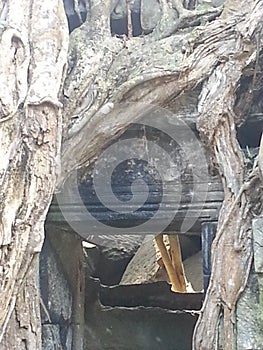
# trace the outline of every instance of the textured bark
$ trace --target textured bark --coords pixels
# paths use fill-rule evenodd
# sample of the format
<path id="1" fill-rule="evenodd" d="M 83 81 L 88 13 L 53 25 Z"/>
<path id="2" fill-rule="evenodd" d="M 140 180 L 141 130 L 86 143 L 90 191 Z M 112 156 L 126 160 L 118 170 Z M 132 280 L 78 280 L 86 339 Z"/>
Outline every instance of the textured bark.
<path id="1" fill-rule="evenodd" d="M 81 59 L 76 61 L 66 82 L 66 95 L 68 99 L 66 110 L 68 120 L 63 151 L 62 182 L 74 167 L 91 162 L 101 151 L 106 144 L 140 116 L 140 106 L 137 110 L 128 102 L 155 103 L 159 105 L 167 105 L 172 99 L 199 84 L 203 83 L 199 104 L 199 129 L 214 161 L 219 167 L 225 191 L 225 199 L 221 212 L 216 240 L 214 245 L 213 264 L 211 283 L 195 334 L 193 347 L 197 349 L 211 349 L 219 347 L 217 337 L 220 317 L 224 314 L 223 327 L 224 349 L 234 349 L 236 345 L 235 332 L 235 308 L 241 292 L 245 288 L 250 269 L 253 254 L 251 246 L 251 223 L 253 212 L 257 210 L 258 186 L 258 172 L 256 168 L 252 175 L 245 174 L 243 156 L 236 138 L 235 125 L 241 122 L 251 103 L 250 97 L 255 81 L 254 68 L 249 86 L 242 95 L 248 106 L 242 110 L 236 100 L 236 93 L 244 73 L 250 70 L 257 61 L 262 42 L 260 36 L 263 10 L 261 1 L 240 2 L 236 4 L 228 0 L 221 18 L 191 32 L 176 32 L 180 28 L 185 28 L 199 15 L 187 11 L 174 1 L 174 7 L 179 15 L 178 20 L 165 1 L 161 1 L 162 18 L 154 32 L 142 41 L 135 37 L 124 43 L 109 37 L 90 36 L 96 58 L 89 53 L 90 47 L 84 48 L 81 44 L 87 35 L 88 24 L 73 34 L 70 58 L 76 51 Z M 82 75 L 80 90 L 76 87 L 76 79 Z M 92 70 L 85 74 L 84 67 L 92 65 Z M 120 101 L 124 103 L 125 114 L 119 107 Z M 239 109 L 239 114 L 235 115 L 234 108 Z M 98 62 L 96 67 L 93 62 Z M 74 114 L 75 120 L 71 121 Z"/>
<path id="2" fill-rule="evenodd" d="M 38 273 L 38 256 L 43 242 L 44 232 L 44 221 L 54 188 L 57 157 L 60 151 L 61 125 L 60 103 L 58 99 L 67 55 L 67 24 L 62 2 L 58 1 L 54 3 L 38 1 L 12 1 L 0 1 L 1 19 L 4 24 L 1 30 L 0 55 L 0 81 L 1 89 L 0 111 L 1 153 L 0 178 L 0 267 L 0 341 L 3 349 L 40 348 L 41 335 L 40 328 Z"/>
<path id="3" fill-rule="evenodd" d="M 41 349 L 41 340 L 40 336 L 41 332 L 41 328 L 39 304 L 39 292 L 38 269 L 38 260 L 36 256 L 34 264 L 31 264 L 30 269 L 27 274 L 25 281 L 20 290 L 15 301 L 14 309 L 11 315 L 2 341 L 2 345 L 1 349 Z"/>
<path id="4" fill-rule="evenodd" d="M 0 340 L 5 348 L 22 348 L 19 342 L 10 344 L 9 335 L 20 334 L 24 341 L 23 347 L 40 348 L 39 316 L 37 278 L 32 271 L 36 271 L 38 262 L 37 256 L 43 243 L 43 223 L 53 193 L 58 171 L 57 189 L 74 169 L 91 163 L 107 144 L 123 132 L 128 125 L 138 119 L 147 104 L 153 103 L 164 106 L 197 86 L 202 86 L 199 101 L 199 129 L 214 161 L 219 167 L 225 189 L 225 197 L 213 251 L 213 268 L 211 282 L 194 337 L 194 349 L 212 349 L 217 347 L 217 332 L 220 318 L 223 310 L 224 349 L 235 349 L 235 307 L 239 297 L 246 284 L 253 255 L 251 244 L 251 231 L 252 209 L 256 211 L 258 167 L 249 175 L 245 174 L 243 157 L 236 139 L 235 128 L 248 111 L 257 77 L 255 66 L 259 66 L 259 57 L 262 46 L 263 1 L 227 1 L 221 18 L 217 18 L 221 12 L 221 8 L 187 11 L 179 1 L 160 0 L 161 18 L 151 34 L 144 37 L 121 39 L 111 36 L 110 29 L 111 2 L 103 0 L 91 1 L 87 21 L 70 34 L 67 77 L 64 84 L 68 43 L 68 32 L 62 1 L 18 0 L 0 1 L 1 18 L 0 41 L 0 110 L 1 154 L 0 177 Z M 243 90 L 238 91 L 243 75 L 248 75 L 250 79 Z M 62 160 L 60 169 L 60 149 L 62 145 Z M 246 101 L 248 106 L 242 109 L 242 101 Z M 63 114 L 63 142 L 61 146 L 62 124 Z M 63 90 L 62 105 L 58 98 Z M 25 311 L 22 302 L 28 306 Z M 25 314 L 33 308 L 34 312 Z"/>
<path id="5" fill-rule="evenodd" d="M 62 156 L 62 171 L 58 187 L 75 167 L 85 164 L 89 164 L 111 140 L 125 130 L 129 124 L 137 120 L 145 109 L 145 104 L 154 103 L 160 105 L 164 105 L 171 101 L 185 89 L 190 89 L 207 77 L 219 60 L 214 53 L 207 57 L 208 52 L 197 52 L 197 55 L 191 55 L 187 58 L 182 49 L 183 44 L 194 38 L 190 28 L 185 32 L 175 32 L 181 27 L 189 27 L 189 23 L 176 21 L 178 28 L 170 28 L 167 19 L 168 14 L 166 0 L 163 5 L 163 20 L 168 23 L 163 29 L 158 27 L 152 35 L 141 38 L 131 38 L 128 42 L 109 35 L 109 23 L 106 19 L 109 12 L 105 1 L 98 1 L 95 10 L 101 12 L 100 31 L 94 31 L 92 22 L 87 22 L 73 32 L 70 37 L 69 64 L 69 71 L 64 88 L 65 105 L 64 112 L 64 138 Z M 217 49 L 221 55 L 222 43 L 226 38 L 223 36 L 218 38 Z M 193 14 L 189 10 L 189 17 L 197 16 L 207 18 L 203 13 Z M 215 18 L 221 11 L 215 8 L 212 13 Z M 175 33 L 165 40 L 160 40 L 165 36 Z M 205 56 L 207 61 L 207 68 L 203 67 Z M 210 36 L 210 29 L 206 28 L 205 33 Z M 230 47 L 225 47 L 226 54 Z M 220 28 L 219 24 L 214 24 Z M 100 11 L 96 8 L 101 7 Z"/>
<path id="6" fill-rule="evenodd" d="M 238 26 L 239 35 L 243 38 L 250 38 L 250 42 L 241 39 L 240 46 L 243 50 L 242 54 L 234 55 L 233 58 L 217 67 L 207 82 L 207 91 L 202 93 L 200 106 L 199 129 L 215 160 L 219 167 L 224 188 L 225 196 L 219 220 L 217 234 L 213 245 L 212 268 L 211 280 L 202 311 L 195 330 L 194 343 L 194 349 L 211 349 L 219 347 L 219 324 L 221 319 L 222 332 L 220 341 L 224 349 L 236 349 L 236 304 L 247 283 L 253 257 L 252 242 L 252 218 L 260 208 L 259 168 L 256 167 L 250 174 L 246 173 L 243 155 L 237 142 L 235 125 L 241 117 L 234 114 L 235 91 L 238 86 L 241 74 L 255 52 L 257 39 L 257 32 L 260 28 L 263 12 L 263 5 L 259 2 L 246 10 L 251 12 L 246 16 L 245 21 Z M 218 87 L 215 92 L 214 86 Z"/>

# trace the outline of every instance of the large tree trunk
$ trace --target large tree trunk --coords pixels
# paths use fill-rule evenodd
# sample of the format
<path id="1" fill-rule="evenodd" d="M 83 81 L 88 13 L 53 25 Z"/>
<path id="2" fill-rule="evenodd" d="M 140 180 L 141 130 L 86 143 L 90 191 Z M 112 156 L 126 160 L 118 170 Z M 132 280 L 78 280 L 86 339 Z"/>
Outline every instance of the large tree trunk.
<path id="1" fill-rule="evenodd" d="M 257 187 L 259 175 L 257 166 L 252 174 L 246 174 L 242 153 L 236 138 L 235 127 L 245 116 L 253 99 L 253 89 L 260 79 L 260 51 L 262 47 L 261 30 L 263 19 L 263 1 L 227 1 L 220 18 L 221 8 L 213 8 L 190 11 L 185 9 L 179 0 L 160 0 L 160 19 L 152 33 L 143 37 L 121 39 L 110 35 L 110 15 L 112 8 L 110 0 L 89 1 L 89 9 L 86 22 L 70 34 L 68 61 L 68 72 L 64 83 L 68 42 L 68 31 L 62 1 L 26 1 L 10 0 L 0 2 L 1 18 L 0 82 L 1 86 L 1 161 L 0 176 L 1 185 L 0 200 L 1 291 L 0 298 L 0 341 L 5 349 L 40 348 L 40 327 L 38 281 L 37 274 L 38 256 L 43 240 L 43 222 L 56 185 L 58 190 L 76 168 L 89 165 L 114 138 L 141 117 L 146 105 L 167 106 L 179 96 L 184 96 L 198 85 L 201 89 L 199 100 L 199 129 L 203 140 L 212 159 L 219 167 L 225 191 L 225 200 L 222 208 L 213 251 L 213 268 L 211 282 L 194 337 L 194 349 L 212 349 L 218 347 L 217 333 L 220 319 L 223 314 L 224 349 L 235 349 L 235 308 L 241 292 L 245 288 L 250 270 L 253 253 L 251 245 L 251 230 L 252 210 L 257 211 Z M 247 86 L 239 90 L 244 74 L 249 77 Z M 192 31 L 193 27 L 208 21 L 212 21 Z M 59 98 L 62 91 L 63 95 L 60 103 Z M 60 165 L 60 147 L 62 152 Z"/>
<path id="2" fill-rule="evenodd" d="M 1 18 L 0 69 L 1 98 L 0 103 L 1 117 L 0 121 L 1 143 L 0 188 L 0 264 L 1 268 L 0 273 L 0 337 L 1 349 L 20 349 L 24 348 L 41 349 L 41 328 L 39 306 L 38 259 L 44 237 L 44 222 L 54 189 L 56 178 L 56 170 L 59 159 L 62 127 L 61 104 L 58 100 L 66 64 L 68 30 L 62 1 L 10 1 L 0 1 Z"/>

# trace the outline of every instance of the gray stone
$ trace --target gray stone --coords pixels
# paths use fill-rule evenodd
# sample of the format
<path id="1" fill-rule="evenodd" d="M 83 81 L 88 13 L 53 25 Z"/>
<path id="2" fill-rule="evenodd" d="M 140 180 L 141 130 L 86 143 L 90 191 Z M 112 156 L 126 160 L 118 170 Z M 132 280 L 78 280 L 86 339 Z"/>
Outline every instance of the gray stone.
<path id="1" fill-rule="evenodd" d="M 225 1 L 226 0 L 199 0 L 197 1 L 198 5 L 204 6 L 208 6 L 219 7 L 223 5 Z"/>
<path id="2" fill-rule="evenodd" d="M 112 0 L 111 7 L 112 10 L 111 15 L 112 19 L 117 20 L 123 18 L 127 16 L 127 9 L 126 0 L 122 0 L 116 1 L 117 0 Z M 130 3 L 131 7 L 131 11 L 136 12 L 140 12 L 141 0 L 131 0 Z"/>
<path id="3" fill-rule="evenodd" d="M 263 219 L 262 217 L 254 219 L 252 223 L 253 232 L 254 260 L 254 266 L 251 273 L 245 290 L 238 302 L 237 307 L 237 343 L 238 349 L 262 349 L 263 339 L 263 272 Z"/>
<path id="4" fill-rule="evenodd" d="M 68 283 L 64 275 L 60 269 L 55 258 L 54 254 L 51 249 L 45 249 L 48 247 L 44 247 L 41 258 L 41 262 L 40 269 L 41 267 L 40 277 L 41 293 L 43 301 L 48 312 L 52 323 L 60 323 L 62 318 L 63 321 L 70 320 L 71 316 L 72 302 L 72 297 Z M 42 320 L 47 321 L 46 317 L 45 312 L 42 312 Z"/>
<path id="5" fill-rule="evenodd" d="M 59 325 L 47 324 L 43 325 L 42 326 L 42 350 L 56 350 L 61 346 L 60 337 L 60 329 Z"/>
<path id="6" fill-rule="evenodd" d="M 259 301 L 260 299 L 260 295 L 259 286 L 256 274 L 252 272 L 249 279 L 248 284 L 244 292 L 238 302 L 237 307 L 237 349 L 247 350 L 254 349 L 262 349 L 263 340 L 262 323 L 260 317 L 261 309 Z"/>
<path id="7" fill-rule="evenodd" d="M 45 324 L 43 325 L 42 326 L 42 350 L 56 350 L 61 349 L 70 350 L 72 346 L 72 331 L 71 327 L 68 327 L 66 331 L 66 335 L 64 330 L 63 334 L 64 338 L 65 338 L 64 347 L 61 341 L 61 330 L 59 325 L 57 324 Z"/>
<path id="8" fill-rule="evenodd" d="M 145 32 L 149 32 L 153 30 L 156 26 L 161 16 L 161 11 L 159 2 L 156 0 L 141 0 L 141 24 L 142 28 Z"/>
<path id="9" fill-rule="evenodd" d="M 263 273 L 263 218 L 258 218 L 253 220 L 253 233 L 254 241 L 253 239 L 254 249 L 254 260 L 255 272 L 258 273 Z"/>
<path id="10" fill-rule="evenodd" d="M 187 259 L 183 261 L 184 269 L 186 277 L 188 282 L 190 282 L 192 287 L 194 291 L 202 291 L 203 289 L 203 280 L 202 259 L 202 253 L 200 250 L 199 252 L 195 254 Z"/>
<path id="11" fill-rule="evenodd" d="M 132 284 L 140 284 L 159 281 L 168 281 L 168 276 L 162 264 L 158 260 L 155 243 L 153 237 L 149 235 L 144 241 L 127 267 L 124 273 L 120 283 L 125 285 Z M 198 253 L 191 256 L 190 255 L 196 252 L 196 247 L 189 237 L 181 236 L 180 239 L 181 250 L 183 255 L 187 254 L 188 258 L 183 261 L 187 281 L 190 282 L 195 291 L 200 291 L 203 289 L 202 254 L 200 251 Z"/>

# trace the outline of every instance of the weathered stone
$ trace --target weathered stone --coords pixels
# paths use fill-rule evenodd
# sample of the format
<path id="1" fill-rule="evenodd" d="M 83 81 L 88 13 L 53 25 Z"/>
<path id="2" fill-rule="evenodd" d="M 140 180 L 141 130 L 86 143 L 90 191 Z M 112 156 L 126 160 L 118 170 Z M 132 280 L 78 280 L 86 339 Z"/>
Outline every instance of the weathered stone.
<path id="1" fill-rule="evenodd" d="M 202 260 L 202 253 L 200 250 L 199 252 L 190 257 L 183 261 L 184 269 L 187 280 L 191 285 L 194 291 L 202 291 L 203 289 L 203 281 Z"/>
<path id="2" fill-rule="evenodd" d="M 42 299 L 51 321 L 55 324 L 59 324 L 63 319 L 63 322 L 69 322 L 71 317 L 72 311 L 72 297 L 69 285 L 63 273 L 59 267 L 55 256 L 46 241 L 41 254 L 40 267 L 40 282 Z M 42 321 L 47 322 L 47 315 L 42 308 Z"/>
<path id="3" fill-rule="evenodd" d="M 55 230 L 54 227 L 47 235 L 41 255 L 40 270 L 41 280 L 40 278 L 41 295 L 42 299 L 41 303 L 42 307 L 41 312 L 43 326 L 49 325 L 59 327 L 59 341 L 61 345 L 61 349 L 74 349 L 83 350 L 84 308 L 84 284 L 83 251 L 81 241 L 72 233 L 66 233 L 61 230 Z M 50 341 L 45 339 L 46 335 L 44 334 L 42 339 L 43 343 L 47 341 L 47 347 Z M 46 334 L 50 338 L 50 332 Z M 50 350 L 48 346 L 45 350 Z M 59 347 L 54 348 L 59 350 Z"/>
<path id="4" fill-rule="evenodd" d="M 89 268 L 90 271 L 85 273 L 99 278 L 104 285 L 113 285 L 118 284 L 128 263 L 138 249 L 144 237 L 140 235 L 110 235 L 108 236 L 89 236 L 89 241 L 96 245 L 96 248 L 85 248 L 87 254 L 86 259 L 86 264 Z"/>
<path id="5" fill-rule="evenodd" d="M 263 218 L 258 218 L 253 220 L 252 225 L 253 231 L 254 263 L 247 285 L 237 305 L 237 348 L 246 350 L 253 349 L 261 349 L 263 342 L 263 283 L 263 258 L 262 260 L 263 252 Z"/>
<path id="6" fill-rule="evenodd" d="M 263 339 L 263 324 L 260 318 L 262 312 L 260 304 L 260 293 L 258 281 L 257 276 L 254 272 L 252 272 L 249 279 L 248 284 L 237 305 L 237 349 L 247 350 L 254 349 L 262 349 Z"/>
<path id="7" fill-rule="evenodd" d="M 60 336 L 60 329 L 59 325 L 49 324 L 45 324 L 43 325 L 42 326 L 42 349 L 45 350 L 54 350 L 58 349 L 61 345 Z"/>
<path id="8" fill-rule="evenodd" d="M 117 236 L 111 235 L 106 236 L 100 235 L 94 236 L 88 236 L 88 241 L 98 246 L 103 255 L 109 259 L 119 260 L 125 258 L 131 258 L 135 253 L 143 240 L 144 237 L 140 235 L 115 235 Z"/>
<path id="9" fill-rule="evenodd" d="M 203 293 L 182 293 L 178 292 L 176 293 L 172 292 L 169 284 L 163 280 L 158 282 L 142 284 L 109 286 L 100 285 L 99 294 L 100 301 L 102 305 L 112 307 L 116 306 L 123 307 L 136 307 L 140 306 L 149 307 L 158 307 L 169 310 L 187 310 L 187 309 L 199 311 L 201 309 L 203 298 Z M 96 278 L 87 283 L 90 286 L 86 292 L 87 296 L 92 288 L 92 283 L 96 282 Z"/>
<path id="10" fill-rule="evenodd" d="M 161 11 L 159 1 L 155 0 L 141 0 L 141 24 L 142 28 L 146 33 L 152 31 L 156 26 L 161 17 Z"/>
<path id="11" fill-rule="evenodd" d="M 197 1 L 198 5 L 208 6 L 212 6 L 217 7 L 222 6 L 224 4 L 225 0 L 199 0 Z"/>
<path id="12" fill-rule="evenodd" d="M 157 274 L 160 269 L 160 267 L 157 262 L 156 251 L 154 241 L 152 236 L 147 236 L 144 240 L 142 244 L 135 255 L 131 261 L 128 265 L 125 271 L 121 280 L 120 284 L 137 284 L 150 282 L 155 280 Z"/>
<path id="13" fill-rule="evenodd" d="M 111 15 L 112 19 L 119 19 L 124 17 L 127 16 L 127 7 L 126 0 L 118 0 L 120 1 L 113 0 L 111 6 L 112 10 Z M 140 10 L 140 4 L 141 0 L 132 0 L 130 1 L 131 11 L 135 12 L 139 12 Z"/>
<path id="14" fill-rule="evenodd" d="M 72 349 L 72 330 L 70 326 L 66 329 L 66 333 L 65 331 L 61 331 L 60 326 L 55 324 L 45 324 L 43 325 L 42 326 L 42 350 L 54 350 L 63 349 L 68 350 Z M 61 340 L 62 337 L 63 343 Z"/>
<path id="15" fill-rule="evenodd" d="M 178 349 L 190 350 L 192 334 L 197 315 L 194 311 L 176 310 L 178 309 L 168 310 L 167 308 L 138 306 L 139 307 L 117 307 L 103 306 L 99 298 L 100 286 L 97 282 L 97 286 L 89 287 L 90 293 L 87 291 L 88 302 L 85 306 L 86 321 L 85 334 L 85 341 L 84 348 L 95 350 L 109 349 L 142 350 L 148 349 L 155 350 L 163 349 L 167 350 Z M 200 294 L 192 295 L 188 295 L 179 296 L 188 298 L 193 301 L 189 305 L 189 309 L 194 310 L 197 304 L 193 299 L 197 300 L 200 307 Z"/>
<path id="16" fill-rule="evenodd" d="M 263 273 L 263 218 L 253 219 L 253 235 L 254 241 L 253 239 L 254 251 L 254 260 L 255 272 L 258 273 Z"/>
<path id="17" fill-rule="evenodd" d="M 147 236 L 144 241 L 127 267 L 119 284 L 139 284 L 160 281 L 168 281 L 168 277 L 162 262 L 158 249 L 152 236 Z M 183 262 L 187 279 L 191 284 L 194 290 L 199 291 L 203 290 L 202 265 L 202 257 L 201 252 L 190 257 Z M 188 249 L 188 256 L 195 252 L 197 248 L 188 237 L 180 237 L 182 253 Z M 164 241 L 168 248 L 168 241 Z"/>

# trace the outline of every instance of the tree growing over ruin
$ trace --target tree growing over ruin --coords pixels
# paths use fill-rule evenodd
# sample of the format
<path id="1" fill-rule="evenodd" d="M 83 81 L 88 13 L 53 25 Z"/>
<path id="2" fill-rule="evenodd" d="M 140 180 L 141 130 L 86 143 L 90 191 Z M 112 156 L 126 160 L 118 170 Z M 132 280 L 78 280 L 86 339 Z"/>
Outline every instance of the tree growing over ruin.
<path id="1" fill-rule="evenodd" d="M 39 306 L 38 259 L 44 237 L 44 221 L 55 189 L 59 189 L 75 168 L 91 164 L 105 147 L 141 115 L 142 110 L 133 110 L 132 103 L 165 106 L 198 86 L 200 90 L 198 108 L 198 130 L 213 165 L 218 169 L 221 176 L 225 195 L 213 249 L 213 266 L 210 284 L 194 335 L 193 349 L 213 349 L 218 347 L 218 331 L 221 326 L 224 349 L 236 349 L 235 311 L 238 300 L 247 283 L 253 259 L 251 219 L 259 213 L 262 179 L 262 147 L 258 162 L 250 172 L 246 171 L 244 157 L 236 136 L 236 127 L 244 122 L 252 105 L 262 91 L 262 44 L 263 0 L 226 0 L 223 7 L 200 5 L 195 1 L 160 0 L 160 17 L 151 31 L 140 36 L 132 37 L 132 25 L 129 20 L 128 36 L 112 35 L 110 23 L 111 13 L 117 2 L 108 0 L 87 0 L 85 4 L 87 15 L 84 21 L 79 10 L 79 20 L 84 23 L 70 33 L 62 0 L 51 1 L 29 0 L 1 0 L 0 5 L 0 117 L 1 153 L 0 176 L 0 341 L 4 349 L 10 349 L 10 339 L 15 340 L 15 348 L 41 349 L 41 328 Z M 125 106 L 125 113 L 120 113 L 119 105 Z"/>

